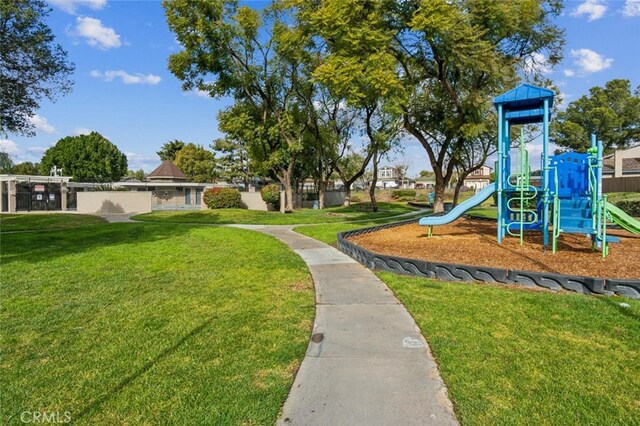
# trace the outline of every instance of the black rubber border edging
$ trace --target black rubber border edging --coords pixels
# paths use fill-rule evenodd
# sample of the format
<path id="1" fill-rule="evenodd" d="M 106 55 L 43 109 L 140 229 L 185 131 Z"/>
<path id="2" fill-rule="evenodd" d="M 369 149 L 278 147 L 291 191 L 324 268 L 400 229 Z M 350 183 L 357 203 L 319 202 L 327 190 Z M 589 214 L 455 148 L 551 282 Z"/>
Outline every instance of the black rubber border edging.
<path id="1" fill-rule="evenodd" d="M 634 299 L 640 299 L 640 280 L 626 279 L 606 279 L 541 272 L 513 270 L 436 262 L 379 254 L 366 249 L 348 240 L 348 237 L 360 235 L 405 225 L 417 222 L 416 218 L 408 220 L 337 233 L 337 246 L 339 250 L 353 258 L 366 267 L 373 270 L 394 272 L 399 274 L 430 278 L 435 278 L 447 281 L 470 281 L 518 285 L 525 287 L 539 287 L 554 290 L 565 290 L 590 295 L 615 295 L 624 296 Z"/>

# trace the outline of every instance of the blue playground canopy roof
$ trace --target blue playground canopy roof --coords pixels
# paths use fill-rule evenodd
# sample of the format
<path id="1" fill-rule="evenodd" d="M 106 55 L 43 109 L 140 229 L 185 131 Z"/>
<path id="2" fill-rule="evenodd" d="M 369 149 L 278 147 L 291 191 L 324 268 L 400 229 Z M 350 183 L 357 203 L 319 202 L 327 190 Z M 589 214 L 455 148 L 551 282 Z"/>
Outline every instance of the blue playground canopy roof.
<path id="1" fill-rule="evenodd" d="M 528 124 L 542 121 L 544 113 L 544 100 L 549 99 L 549 115 L 552 105 L 553 107 L 554 92 L 550 90 L 528 84 L 523 84 L 495 98 L 493 102 L 495 106 L 502 105 L 505 116 L 512 124 Z"/>

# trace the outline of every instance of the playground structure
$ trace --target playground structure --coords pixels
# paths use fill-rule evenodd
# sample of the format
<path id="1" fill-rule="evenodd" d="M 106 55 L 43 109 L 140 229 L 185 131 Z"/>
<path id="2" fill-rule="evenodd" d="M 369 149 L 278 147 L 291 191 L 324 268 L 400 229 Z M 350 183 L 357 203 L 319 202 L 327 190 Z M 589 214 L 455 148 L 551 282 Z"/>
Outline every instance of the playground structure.
<path id="1" fill-rule="evenodd" d="M 548 156 L 549 134 L 549 124 L 554 98 L 554 91 L 527 84 L 523 84 L 495 98 L 493 102 L 498 112 L 498 159 L 496 163 L 496 181 L 443 216 L 432 216 L 421 218 L 418 224 L 430 227 L 427 235 L 432 236 L 433 226 L 447 224 L 457 219 L 468 210 L 480 204 L 496 193 L 497 203 L 497 240 L 500 244 L 507 235 L 519 238 L 522 245 L 526 231 L 541 231 L 544 249 L 550 248 L 556 253 L 558 239 L 562 233 L 587 235 L 592 239 L 592 249 L 601 249 L 603 258 L 608 254 L 609 244 L 620 242 L 618 237 L 607 235 L 607 225 L 610 220 L 630 232 L 640 234 L 640 223 L 607 201 L 607 196 L 602 193 L 602 142 L 591 136 L 591 147 L 587 153 L 568 152 L 553 156 Z M 533 180 L 524 135 L 524 125 L 542 124 L 542 144 L 540 179 Z M 514 170 L 511 162 L 512 140 L 515 126 L 520 126 L 520 134 Z"/>

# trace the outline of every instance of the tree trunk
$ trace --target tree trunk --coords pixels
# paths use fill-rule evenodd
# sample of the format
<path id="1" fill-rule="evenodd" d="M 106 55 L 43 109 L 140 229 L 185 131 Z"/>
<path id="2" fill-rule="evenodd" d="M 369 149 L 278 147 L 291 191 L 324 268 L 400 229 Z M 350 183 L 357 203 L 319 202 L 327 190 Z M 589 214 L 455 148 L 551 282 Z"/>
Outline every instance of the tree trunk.
<path id="1" fill-rule="evenodd" d="M 324 209 L 324 205 L 326 188 L 326 182 L 321 179 L 318 183 L 318 208 L 320 209 Z"/>
<path id="2" fill-rule="evenodd" d="M 455 186 L 453 200 L 453 207 L 457 206 L 459 200 L 459 196 L 460 190 L 463 185 L 464 179 L 466 176 L 463 178 L 459 178 Z"/>
<path id="3" fill-rule="evenodd" d="M 350 207 L 351 205 L 351 183 L 347 183 L 349 184 L 345 184 L 344 188 L 345 194 L 345 199 L 343 203 L 343 207 Z"/>
<path id="4" fill-rule="evenodd" d="M 444 212 L 444 201 L 445 183 L 443 179 L 436 178 L 436 183 L 434 189 L 435 194 L 434 198 L 434 202 L 433 209 L 434 213 L 439 213 Z"/>
<path id="5" fill-rule="evenodd" d="M 378 168 L 378 156 L 377 149 L 373 156 L 373 175 L 369 191 L 372 208 L 373 213 L 378 211 L 378 209 L 375 194 L 377 180 Z"/>
<path id="6" fill-rule="evenodd" d="M 291 170 L 289 170 L 293 168 L 291 166 L 286 169 L 282 170 L 282 176 L 279 177 L 282 184 L 283 184 L 285 193 L 285 199 L 284 212 L 292 212 L 294 209 L 293 195 L 292 184 L 291 179 L 292 181 L 292 174 Z"/>

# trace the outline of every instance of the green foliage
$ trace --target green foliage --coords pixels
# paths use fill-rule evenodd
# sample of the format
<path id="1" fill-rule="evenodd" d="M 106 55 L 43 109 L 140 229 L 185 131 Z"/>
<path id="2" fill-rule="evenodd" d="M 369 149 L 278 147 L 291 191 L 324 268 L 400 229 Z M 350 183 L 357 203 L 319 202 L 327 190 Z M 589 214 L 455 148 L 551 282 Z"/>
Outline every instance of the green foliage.
<path id="1" fill-rule="evenodd" d="M 18 175 L 39 175 L 44 174 L 40 167 L 40 163 L 24 162 L 21 163 L 17 164 L 12 168 L 11 173 Z"/>
<path id="2" fill-rule="evenodd" d="M 590 147 L 590 134 L 595 133 L 599 140 L 603 141 L 605 151 L 625 148 L 640 143 L 640 85 L 632 94 L 630 81 L 625 79 L 615 79 L 606 83 L 604 87 L 592 87 L 588 94 L 569 104 L 565 111 L 558 113 L 557 119 L 552 122 L 551 129 L 551 138 L 556 144 L 569 149 L 584 152 Z"/>
<path id="3" fill-rule="evenodd" d="M 57 43 L 51 30 L 46 23 L 50 9 L 43 0 L 13 0 L 0 2 L 0 85 L 2 92 L 0 99 L 0 133 L 17 133 L 29 136 L 35 135 L 34 127 L 29 120 L 37 111 L 43 98 L 53 101 L 59 96 L 69 93 L 73 84 L 69 77 L 74 69 L 74 64 L 67 62 L 67 52 Z"/>
<path id="4" fill-rule="evenodd" d="M 61 139 L 52 147 L 45 152 L 40 163 L 42 171 L 49 171 L 53 165 L 63 169 L 63 174 L 72 176 L 76 182 L 108 182 L 119 181 L 127 172 L 127 158 L 116 146 L 97 132 L 92 132 L 87 135 L 71 136 Z"/>
<path id="5" fill-rule="evenodd" d="M 404 197 L 406 197 L 415 198 L 416 194 L 416 190 L 412 189 L 400 189 L 398 190 L 393 190 L 392 193 L 392 198 L 397 199 Z"/>
<path id="6" fill-rule="evenodd" d="M 275 210 L 279 210 L 280 206 L 280 194 L 281 190 L 279 185 L 275 184 L 271 184 L 264 186 L 261 190 L 261 197 L 265 203 L 274 206 Z"/>
<path id="7" fill-rule="evenodd" d="M 215 187 L 204 190 L 203 200 L 209 209 L 239 208 L 241 205 L 241 194 L 236 188 L 221 188 Z"/>
<path id="8" fill-rule="evenodd" d="M 166 160 L 174 161 L 178 152 L 185 146 L 185 143 L 176 139 L 168 142 L 164 143 L 160 150 L 156 152 L 159 157 L 162 161 L 168 161 Z"/>
<path id="9" fill-rule="evenodd" d="M 11 173 L 12 170 L 14 166 L 13 160 L 9 154 L 5 152 L 0 152 L 0 173 Z"/>
<path id="10" fill-rule="evenodd" d="M 622 210 L 626 213 L 633 217 L 640 217 L 640 200 L 633 201 L 631 200 L 624 200 L 616 202 L 616 206 Z"/>
<path id="11" fill-rule="evenodd" d="M 144 170 L 140 169 L 135 171 L 131 170 L 128 170 L 126 176 L 124 177 L 131 179 L 141 181 L 145 181 L 147 176 Z"/>
<path id="12" fill-rule="evenodd" d="M 422 170 L 419 172 L 419 176 L 422 177 L 430 177 L 435 175 L 433 171 Z"/>
<path id="13" fill-rule="evenodd" d="M 189 143 L 177 152 L 174 163 L 188 178 L 191 182 L 212 182 L 216 178 L 215 165 L 215 158 L 213 154 L 201 146 Z"/>

